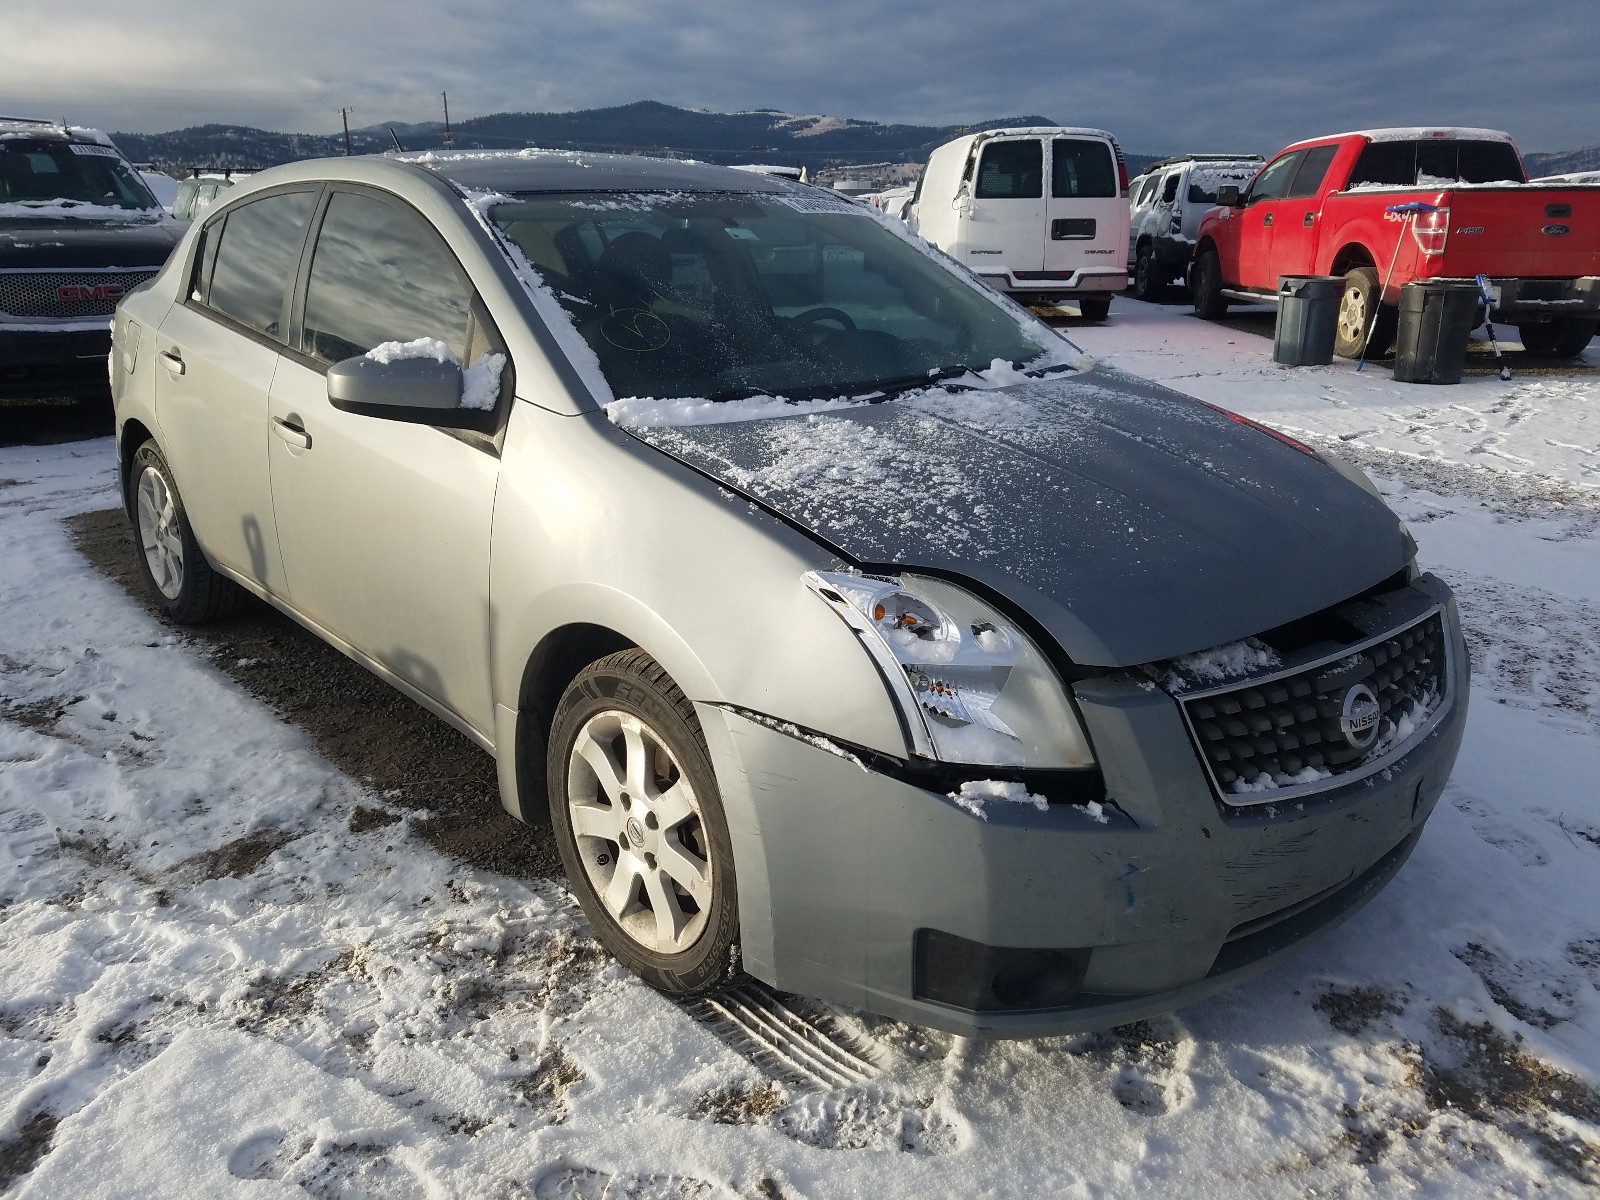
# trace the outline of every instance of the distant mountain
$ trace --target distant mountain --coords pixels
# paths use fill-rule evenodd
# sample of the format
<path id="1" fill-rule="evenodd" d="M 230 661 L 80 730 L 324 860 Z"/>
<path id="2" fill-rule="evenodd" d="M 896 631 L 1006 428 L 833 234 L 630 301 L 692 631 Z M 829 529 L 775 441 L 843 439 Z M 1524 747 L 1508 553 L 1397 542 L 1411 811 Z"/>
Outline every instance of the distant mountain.
<path id="1" fill-rule="evenodd" d="M 629 153 L 670 154 L 723 163 L 768 161 L 820 168 L 858 163 L 922 161 L 933 147 L 961 133 L 1009 125 L 1055 125 L 1040 115 L 1001 118 L 959 127 L 892 124 L 823 115 L 796 116 L 767 108 L 730 114 L 684 109 L 648 100 L 618 107 L 555 113 L 503 113 L 463 120 L 452 127 L 455 148 L 513 149 L 530 146 Z M 158 134 L 115 133 L 118 144 L 136 161 L 238 168 L 260 168 L 298 159 L 344 153 L 344 135 L 289 134 L 238 126 L 209 124 Z M 442 123 L 392 124 L 406 150 L 438 149 L 443 147 Z M 387 123 L 350 131 L 354 153 L 382 152 L 394 147 Z"/>
<path id="2" fill-rule="evenodd" d="M 1525 160 L 1530 176 L 1542 176 L 1585 171 L 1600 170 L 1600 143 L 1573 150 L 1556 152 L 1524 154 Z"/>

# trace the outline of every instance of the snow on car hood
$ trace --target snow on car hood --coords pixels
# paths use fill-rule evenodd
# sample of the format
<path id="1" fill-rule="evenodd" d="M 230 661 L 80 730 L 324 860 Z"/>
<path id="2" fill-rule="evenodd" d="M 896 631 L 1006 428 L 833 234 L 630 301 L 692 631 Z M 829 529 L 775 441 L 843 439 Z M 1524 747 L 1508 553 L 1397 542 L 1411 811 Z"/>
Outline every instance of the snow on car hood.
<path id="1" fill-rule="evenodd" d="M 1030 613 L 1083 665 L 1124 666 L 1170 658 L 1260 633 L 1347 599 L 1400 570 L 1407 561 L 1400 524 L 1381 502 L 1322 462 L 1175 392 L 1104 368 L 1070 378 L 1033 380 L 993 391 L 929 391 L 887 402 L 769 419 L 681 425 L 625 425 L 634 436 L 780 513 L 862 565 L 950 571 L 987 585 Z"/>

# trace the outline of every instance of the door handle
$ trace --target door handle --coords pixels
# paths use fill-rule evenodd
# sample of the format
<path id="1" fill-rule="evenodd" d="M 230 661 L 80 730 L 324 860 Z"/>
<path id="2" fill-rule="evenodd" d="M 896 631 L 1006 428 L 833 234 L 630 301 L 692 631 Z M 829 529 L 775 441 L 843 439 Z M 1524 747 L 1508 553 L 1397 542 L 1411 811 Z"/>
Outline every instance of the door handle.
<path id="1" fill-rule="evenodd" d="M 304 449 L 310 449 L 313 440 L 297 416 L 292 414 L 286 418 L 272 417 L 273 433 L 289 445 Z"/>
<path id="2" fill-rule="evenodd" d="M 1303 217 L 1303 226 L 1310 227 L 1314 226 L 1316 216 L 1315 211 L 1306 211 Z"/>
<path id="3" fill-rule="evenodd" d="M 186 366 L 179 351 L 175 349 L 158 352 L 164 366 L 173 374 L 180 375 L 186 374 Z"/>
<path id="4" fill-rule="evenodd" d="M 1270 212 L 1264 215 L 1263 222 L 1264 226 L 1273 226 L 1273 214 Z"/>

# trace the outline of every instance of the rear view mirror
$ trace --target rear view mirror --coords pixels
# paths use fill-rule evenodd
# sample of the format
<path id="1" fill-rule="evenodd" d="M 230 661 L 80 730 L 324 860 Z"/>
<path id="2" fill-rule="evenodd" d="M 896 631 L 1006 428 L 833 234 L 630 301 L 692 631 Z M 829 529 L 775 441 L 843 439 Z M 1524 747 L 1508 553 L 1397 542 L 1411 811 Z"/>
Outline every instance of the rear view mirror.
<path id="1" fill-rule="evenodd" d="M 354 414 L 450 428 L 489 430 L 494 426 L 494 413 L 462 407 L 463 373 L 458 365 L 429 358 L 406 358 L 385 362 L 363 356 L 348 358 L 330 367 L 326 374 L 328 399 L 335 408 Z"/>
<path id="2" fill-rule="evenodd" d="M 1217 189 L 1216 200 L 1218 205 L 1231 208 L 1240 206 L 1240 190 L 1237 184 L 1224 184 Z"/>

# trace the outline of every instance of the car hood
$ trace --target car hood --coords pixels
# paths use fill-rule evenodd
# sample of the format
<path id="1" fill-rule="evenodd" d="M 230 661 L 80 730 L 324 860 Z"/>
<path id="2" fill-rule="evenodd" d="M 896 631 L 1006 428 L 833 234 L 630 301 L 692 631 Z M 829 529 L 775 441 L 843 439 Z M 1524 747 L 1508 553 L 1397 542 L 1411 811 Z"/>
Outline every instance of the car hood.
<path id="1" fill-rule="evenodd" d="M 998 390 L 926 392 L 885 402 L 759 420 L 628 428 L 635 436 L 773 510 L 862 566 L 949 572 L 978 581 L 1032 615 L 1079 665 L 1125 666 L 1174 657 L 1264 632 L 1348 599 L 1403 569 L 1408 557 L 1402 526 L 1381 500 L 1318 459 L 1181 394 L 1104 368 L 1066 378 L 1030 381 Z"/>
<path id="2" fill-rule="evenodd" d="M 0 217 L 0 267 L 31 269 L 70 269 L 76 267 L 161 267 L 181 237 L 185 228 L 162 214 L 150 220 L 137 219 L 104 221 L 75 218 Z"/>

